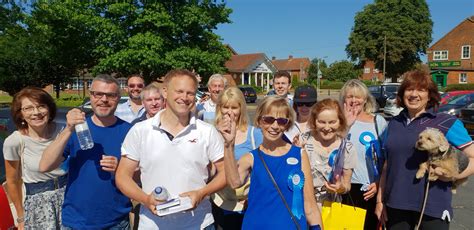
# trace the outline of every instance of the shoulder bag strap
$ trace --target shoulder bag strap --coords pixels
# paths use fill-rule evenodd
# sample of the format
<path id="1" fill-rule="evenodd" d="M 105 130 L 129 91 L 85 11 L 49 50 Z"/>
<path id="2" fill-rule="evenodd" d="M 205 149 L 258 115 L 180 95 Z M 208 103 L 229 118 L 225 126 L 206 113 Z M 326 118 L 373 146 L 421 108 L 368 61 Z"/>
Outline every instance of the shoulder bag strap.
<path id="1" fill-rule="evenodd" d="M 380 137 L 378 128 L 377 117 L 379 115 L 375 115 L 374 118 L 375 129 L 377 137 L 377 139 L 379 143 L 380 148 L 382 148 L 381 138 Z"/>
<path id="2" fill-rule="evenodd" d="M 258 149 L 258 153 L 259 157 L 262 162 L 264 167 L 265 167 L 266 171 L 278 193 L 280 196 L 286 208 L 291 216 L 291 218 L 295 224 L 297 229 L 298 230 L 300 230 L 301 229 L 295 217 L 291 211 L 291 210 L 284 197 L 275 180 L 273 176 L 263 158 L 261 153 L 260 149 Z"/>
<path id="3" fill-rule="evenodd" d="M 251 130 L 250 134 L 251 136 L 251 140 L 252 148 L 255 149 L 256 149 L 256 146 L 254 136 L 254 126 L 251 126 Z"/>

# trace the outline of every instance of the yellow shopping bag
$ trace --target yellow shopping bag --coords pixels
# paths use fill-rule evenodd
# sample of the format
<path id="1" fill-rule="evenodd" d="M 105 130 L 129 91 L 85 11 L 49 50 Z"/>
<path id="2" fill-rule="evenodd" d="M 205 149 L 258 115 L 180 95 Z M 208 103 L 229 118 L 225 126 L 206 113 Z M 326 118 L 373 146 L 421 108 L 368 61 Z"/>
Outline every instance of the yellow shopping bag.
<path id="1" fill-rule="evenodd" d="M 322 218 L 323 226 L 325 230 L 360 230 L 364 229 L 364 224 L 365 220 L 366 210 L 361 208 L 356 207 L 347 205 L 341 203 L 328 201 L 324 201 L 322 209 Z"/>

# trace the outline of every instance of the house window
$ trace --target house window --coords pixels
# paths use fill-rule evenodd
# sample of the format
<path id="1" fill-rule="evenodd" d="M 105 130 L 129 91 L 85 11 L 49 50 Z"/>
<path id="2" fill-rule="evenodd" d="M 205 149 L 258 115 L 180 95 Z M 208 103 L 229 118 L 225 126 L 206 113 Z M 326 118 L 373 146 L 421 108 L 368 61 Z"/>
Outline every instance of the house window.
<path id="1" fill-rule="evenodd" d="M 373 72 L 376 74 L 378 74 L 380 72 L 379 69 L 375 68 Z"/>
<path id="2" fill-rule="evenodd" d="M 366 68 L 368 67 L 364 68 L 364 73 L 366 73 L 366 74 L 370 73 L 370 68 Z"/>
<path id="3" fill-rule="evenodd" d="M 444 50 L 446 51 L 434 51 L 433 60 L 448 60 L 448 51 Z"/>
<path id="4" fill-rule="evenodd" d="M 467 73 L 460 73 L 459 76 L 459 83 L 467 83 Z"/>
<path id="5" fill-rule="evenodd" d="M 470 59 L 470 50 L 471 46 L 469 45 L 465 45 L 467 46 L 462 46 L 461 59 Z"/>
<path id="6" fill-rule="evenodd" d="M 127 79 L 125 78 L 121 78 L 117 79 L 119 83 L 120 89 L 123 89 L 127 87 L 128 86 L 127 83 Z"/>

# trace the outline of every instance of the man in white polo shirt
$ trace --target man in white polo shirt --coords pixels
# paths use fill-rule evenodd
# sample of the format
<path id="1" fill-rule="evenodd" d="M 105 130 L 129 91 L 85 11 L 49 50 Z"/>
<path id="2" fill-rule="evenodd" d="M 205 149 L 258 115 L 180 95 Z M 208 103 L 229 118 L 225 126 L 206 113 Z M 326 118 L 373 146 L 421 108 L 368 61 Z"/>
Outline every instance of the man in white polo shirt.
<path id="1" fill-rule="evenodd" d="M 136 124 L 128 133 L 122 145 L 122 157 L 116 175 L 116 183 L 120 190 L 128 197 L 141 203 L 139 227 L 145 229 L 213 229 L 213 219 L 208 195 L 213 193 L 223 188 L 226 182 L 223 173 L 223 142 L 222 138 L 214 127 L 196 118 L 191 111 L 194 105 L 195 95 L 197 88 L 197 80 L 192 72 L 185 70 L 172 70 L 165 76 L 164 81 L 163 95 L 166 101 L 167 107 L 152 118 Z M 191 210 L 162 217 L 157 216 L 155 206 L 160 203 L 153 195 L 153 190 L 158 186 L 163 186 L 168 190 L 170 197 L 183 196 L 189 196 L 195 208 Z M 133 175 L 137 167 L 141 170 L 142 189 L 133 181 Z M 208 184 L 209 176 L 208 169 L 212 164 L 217 170 L 217 174 Z"/>

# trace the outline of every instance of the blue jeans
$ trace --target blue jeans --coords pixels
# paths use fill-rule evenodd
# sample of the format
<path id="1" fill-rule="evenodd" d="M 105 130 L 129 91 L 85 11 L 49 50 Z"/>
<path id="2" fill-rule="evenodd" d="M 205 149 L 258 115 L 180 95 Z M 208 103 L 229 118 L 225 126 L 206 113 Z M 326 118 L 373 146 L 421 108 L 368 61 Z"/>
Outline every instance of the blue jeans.
<path id="1" fill-rule="evenodd" d="M 128 230 L 130 229 L 130 225 L 129 220 L 127 215 L 127 218 L 126 218 L 115 225 L 108 228 L 104 228 L 104 230 Z M 73 230 L 73 228 L 62 225 L 61 228 L 61 230 Z M 215 229 L 210 229 L 213 230 Z"/>

